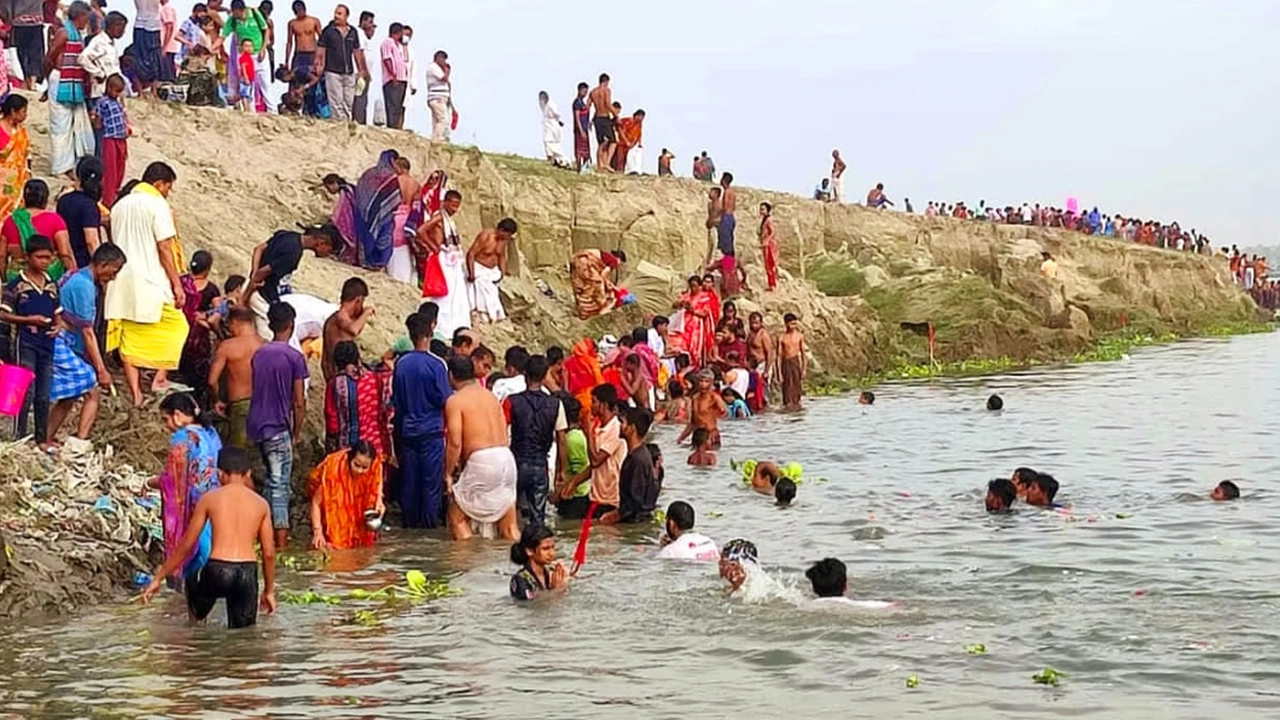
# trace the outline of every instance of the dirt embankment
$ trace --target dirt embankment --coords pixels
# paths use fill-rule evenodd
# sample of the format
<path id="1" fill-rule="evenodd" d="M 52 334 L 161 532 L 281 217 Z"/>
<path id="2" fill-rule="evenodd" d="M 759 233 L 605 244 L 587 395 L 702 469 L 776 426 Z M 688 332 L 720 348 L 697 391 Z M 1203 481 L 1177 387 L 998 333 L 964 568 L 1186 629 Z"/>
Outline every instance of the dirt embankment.
<path id="1" fill-rule="evenodd" d="M 793 196 L 743 187 L 739 192 L 738 246 L 754 288 L 764 287 L 755 230 L 755 209 L 762 200 L 773 204 L 785 273 L 779 293 L 750 292 L 741 302 L 746 310 L 762 309 L 773 328 L 787 311 L 801 315 L 818 365 L 829 375 L 858 377 L 927 358 L 923 339 L 901 329 L 901 323 L 934 323 L 939 360 L 989 359 L 1048 360 L 1072 355 L 1125 325 L 1156 333 L 1196 334 L 1223 323 L 1252 319 L 1256 308 L 1232 284 L 1223 261 L 1058 231 L 937 218 L 819 203 Z M 458 227 L 466 239 L 508 215 L 521 225 L 510 259 L 513 277 L 501 285 L 512 320 L 483 330 L 485 342 L 500 351 L 514 341 L 538 348 L 554 342 L 566 346 L 585 334 L 626 331 L 646 321 L 634 307 L 583 323 L 574 316 L 566 266 L 573 252 L 585 247 L 624 248 L 633 264 L 645 260 L 669 283 L 646 302 L 649 307 L 667 307 L 706 253 L 706 186 L 688 179 L 582 176 L 549 167 L 543 162 L 430 143 L 418 136 L 377 129 L 132 101 L 131 176 L 137 176 L 150 161 L 163 160 L 175 166 L 179 179 L 171 198 L 185 249 L 213 251 L 216 277 L 247 271 L 252 249 L 275 230 L 326 218 L 332 205 L 319 180 L 332 171 L 353 181 L 389 147 L 409 158 L 419 176 L 442 168 L 465 197 Z M 55 558 L 77 543 L 100 543 L 93 560 L 56 567 L 49 559 L 36 579 L 54 588 L 57 601 L 14 601 L 15 561 L 0 588 L 0 617 L 41 606 L 55 609 L 85 601 L 99 590 L 84 579 L 105 577 L 118 589 L 144 559 L 137 548 L 108 564 L 111 546 L 72 527 L 42 553 Z M 361 341 L 368 352 L 382 352 L 403 330 L 402 319 L 420 304 L 419 292 L 379 275 L 308 257 L 295 277 L 295 288 L 335 302 L 344 279 L 357 274 L 368 279 L 379 314 Z M 157 419 L 107 407 L 103 422 L 144 428 L 123 441 L 145 472 L 157 469 L 167 439 Z M 0 524 L 18 553 L 41 542 L 17 516 L 21 508 L 0 498 Z M 29 123 L 36 174 L 48 172 L 47 108 L 34 102 Z M 1040 252 L 1048 250 L 1059 261 L 1059 276 L 1052 282 L 1039 274 Z M 535 291 L 538 278 L 557 291 L 554 299 Z M 317 410 L 308 426 L 319 432 Z M 318 386 L 311 407 L 320 408 Z"/>

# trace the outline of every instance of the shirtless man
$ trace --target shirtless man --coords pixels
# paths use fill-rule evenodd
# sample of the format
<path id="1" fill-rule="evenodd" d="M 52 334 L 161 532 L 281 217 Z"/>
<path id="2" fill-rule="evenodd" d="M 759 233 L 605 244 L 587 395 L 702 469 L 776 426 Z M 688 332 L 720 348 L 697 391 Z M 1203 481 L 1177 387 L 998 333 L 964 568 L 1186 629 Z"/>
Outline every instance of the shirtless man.
<path id="1" fill-rule="evenodd" d="M 721 220 L 722 210 L 721 201 L 722 189 L 718 186 L 708 189 L 708 202 L 706 226 L 707 230 L 707 252 L 703 266 L 711 266 L 713 252 L 716 246 L 714 239 Z"/>
<path id="2" fill-rule="evenodd" d="M 207 0 L 206 5 L 208 12 L 208 16 L 213 22 L 219 38 L 226 20 L 222 15 L 229 11 L 223 4 L 223 0 Z M 219 48 L 219 53 L 225 55 L 225 48 Z"/>
<path id="3" fill-rule="evenodd" d="M 226 375 L 226 401 L 215 400 L 215 412 L 228 418 L 228 428 L 225 437 L 226 446 L 248 450 L 250 446 L 247 435 L 247 421 L 252 391 L 252 360 L 255 353 L 265 342 L 256 331 L 256 314 L 246 306 L 237 306 L 230 309 L 228 315 L 228 326 L 232 336 L 219 344 L 212 362 L 208 379 L 209 397 L 217 399 L 223 397 L 221 390 L 224 370 Z"/>
<path id="4" fill-rule="evenodd" d="M 184 580 L 186 597 L 191 618 L 197 622 L 205 620 L 220 597 L 226 600 L 228 626 L 233 629 L 254 626 L 259 605 L 269 614 L 274 614 L 276 607 L 274 592 L 275 568 L 275 548 L 269 505 L 253 488 L 249 457 L 243 449 L 225 447 L 219 455 L 218 464 L 220 487 L 207 493 L 198 501 L 180 542 L 155 573 L 152 581 L 142 592 L 142 602 L 148 602 L 157 594 L 166 578 L 188 562 L 200 539 L 207 522 L 212 527 L 212 540 L 209 560 L 201 567 L 188 573 Z M 254 546 L 255 540 L 260 544 L 265 583 L 258 602 L 258 561 Z"/>
<path id="5" fill-rule="evenodd" d="M 767 386 L 770 376 L 773 363 L 773 342 L 768 331 L 765 327 L 762 314 L 758 312 L 752 312 L 749 317 L 749 328 L 747 336 L 748 349 L 747 353 L 748 365 L 756 370 L 761 376 L 763 382 Z"/>
<path id="6" fill-rule="evenodd" d="M 508 244 L 518 232 L 517 222 L 510 218 L 503 218 L 494 229 L 485 229 L 480 233 L 466 255 L 465 263 L 471 307 L 477 318 L 495 322 L 506 318 L 498 290 L 498 284 L 507 274 L 507 264 Z"/>
<path id="7" fill-rule="evenodd" d="M 517 493 L 517 468 L 508 444 L 507 424 L 502 408 L 495 396 L 475 382 L 475 365 L 469 357 L 454 354 L 448 361 L 449 380 L 454 392 L 445 403 L 446 442 L 444 471 L 445 495 L 450 498 L 447 520 L 454 541 L 473 537 L 473 523 L 477 523 L 482 537 L 493 537 L 494 525 L 501 538 L 512 541 L 519 537 L 516 503 Z M 453 477 L 460 465 L 462 469 L 455 484 Z"/>
<path id="8" fill-rule="evenodd" d="M 697 377 L 698 387 L 691 400 L 690 422 L 678 438 L 677 443 L 681 443 L 698 429 L 706 429 L 710 434 L 710 448 L 717 451 L 721 446 L 721 440 L 718 428 L 718 420 L 727 415 L 728 410 L 719 392 L 714 389 L 714 375 L 708 370 L 703 369 Z"/>
<path id="9" fill-rule="evenodd" d="M 613 172 L 612 160 L 617 144 L 615 123 L 617 118 L 614 113 L 609 74 L 600 74 L 599 85 L 589 93 L 588 100 L 594 111 L 593 122 L 598 142 L 597 161 L 597 170 L 601 172 Z"/>
<path id="10" fill-rule="evenodd" d="M 412 165 L 408 158 L 401 156 L 395 160 L 394 166 L 401 192 L 401 204 L 411 206 L 419 197 L 421 193 L 421 183 L 414 178 L 411 171 Z"/>
<path id="11" fill-rule="evenodd" d="M 735 257 L 735 238 L 736 222 L 735 218 L 736 206 L 736 192 L 731 186 L 734 178 L 731 172 L 724 172 L 721 177 L 720 184 L 722 191 L 720 202 L 720 216 L 717 228 L 718 246 L 721 253 L 727 257 Z"/>
<path id="12" fill-rule="evenodd" d="M 622 382 L 635 406 L 652 411 L 651 394 L 652 387 L 642 367 L 641 357 L 633 353 L 628 355 L 624 363 Z"/>
<path id="13" fill-rule="evenodd" d="M 762 494 L 773 495 L 775 487 L 781 477 L 781 471 L 776 463 L 769 461 L 759 461 L 756 466 L 751 481 L 751 486 L 754 491 Z"/>
<path id="14" fill-rule="evenodd" d="M 292 7 L 295 16 L 287 25 L 288 36 L 286 41 L 285 62 L 294 72 L 310 72 L 313 64 L 320 36 L 323 28 L 318 18 L 309 15 L 304 0 L 294 0 Z"/>
<path id="15" fill-rule="evenodd" d="M 778 340 L 778 350 L 777 354 L 778 374 L 781 382 L 784 408 L 788 410 L 800 410 L 801 401 L 803 382 L 807 372 L 807 349 L 803 333 L 799 329 L 797 316 L 788 312 L 784 318 L 786 330 Z"/>
<path id="16" fill-rule="evenodd" d="M 333 360 L 333 351 L 339 342 L 350 340 L 354 341 L 359 337 L 374 314 L 374 307 L 364 301 L 370 293 L 367 284 L 363 279 L 351 277 L 343 285 L 339 308 L 324 322 L 322 334 L 323 338 L 322 371 L 326 384 L 339 372 Z"/>
<path id="17" fill-rule="evenodd" d="M 843 174 L 847 168 L 846 163 L 841 159 L 838 148 L 832 152 L 833 161 L 831 175 L 832 202 L 839 203 L 844 202 L 845 198 Z"/>

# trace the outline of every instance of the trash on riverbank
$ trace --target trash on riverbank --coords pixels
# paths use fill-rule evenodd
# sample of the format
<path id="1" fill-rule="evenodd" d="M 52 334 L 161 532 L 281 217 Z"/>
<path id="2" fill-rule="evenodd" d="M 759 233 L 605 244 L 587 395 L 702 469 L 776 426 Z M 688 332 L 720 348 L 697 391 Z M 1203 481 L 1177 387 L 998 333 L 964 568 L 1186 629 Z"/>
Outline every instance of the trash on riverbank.
<path id="1" fill-rule="evenodd" d="M 26 442 L 0 443 L 0 525 L 7 539 L 8 567 L 0 581 L 0 617 L 15 617 L 31 612 L 59 612 L 118 593 L 118 579 L 151 570 L 164 545 L 159 494 L 146 486 L 151 476 L 120 460 L 111 446 L 96 451 L 91 444 L 69 439 L 57 457 L 48 456 Z"/>

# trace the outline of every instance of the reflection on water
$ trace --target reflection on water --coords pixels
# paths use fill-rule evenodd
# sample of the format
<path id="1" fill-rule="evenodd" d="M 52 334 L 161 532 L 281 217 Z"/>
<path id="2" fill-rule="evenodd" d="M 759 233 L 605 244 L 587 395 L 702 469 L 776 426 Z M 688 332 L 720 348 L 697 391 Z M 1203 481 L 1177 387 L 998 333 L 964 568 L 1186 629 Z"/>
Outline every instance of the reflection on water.
<path id="1" fill-rule="evenodd" d="M 927 713 L 941 717 L 1276 717 L 1280 710 L 1280 664 L 1275 661 L 1280 586 L 1277 433 L 1279 335 L 1186 344 L 1139 354 L 1127 362 L 1005 376 L 878 388 L 873 408 L 847 398 L 813 401 L 806 413 L 727 425 L 722 461 L 750 456 L 802 461 L 808 477 L 793 508 L 782 509 L 745 489 L 727 466 L 711 472 L 684 469 L 667 429 L 661 435 L 669 460 L 664 502 L 687 498 L 700 512 L 699 529 L 723 542 L 739 535 L 757 543 L 765 570 L 778 588 L 749 602 L 726 598 L 713 567 L 658 565 L 649 559 L 658 530 L 593 532 L 589 565 L 568 596 L 522 608 L 507 600 L 507 548 L 481 542 L 460 545 L 421 535 L 396 534 L 371 557 L 337 558 L 330 573 L 282 573 L 286 588 L 378 588 L 410 569 L 457 574 L 464 596 L 405 610 L 375 629 L 333 625 L 342 608 L 290 605 L 252 631 L 186 627 L 177 596 L 150 608 L 115 607 L 65 622 L 0 631 L 0 716 L 247 717 L 503 718 L 542 715 L 564 717 L 789 716 L 890 717 Z M 989 517 L 981 510 L 984 482 L 1024 463 L 1056 475 L 1071 514 L 1023 510 L 1010 517 Z M 806 565 L 827 555 L 847 561 L 855 598 L 900 601 L 893 611 L 825 609 L 803 601 Z M 1202 500 L 1217 480 L 1240 477 L 1245 499 L 1229 505 Z M 1067 675 L 1059 689 L 1036 686 L 1030 676 L 1047 665 Z M 1007 410 L 997 416 L 981 409 L 991 391 L 1004 395 Z M 571 553 L 576 529 L 566 527 L 561 551 Z M 984 643 L 986 655 L 966 654 L 970 643 Z M 904 679 L 914 673 L 922 685 L 908 691 Z"/>

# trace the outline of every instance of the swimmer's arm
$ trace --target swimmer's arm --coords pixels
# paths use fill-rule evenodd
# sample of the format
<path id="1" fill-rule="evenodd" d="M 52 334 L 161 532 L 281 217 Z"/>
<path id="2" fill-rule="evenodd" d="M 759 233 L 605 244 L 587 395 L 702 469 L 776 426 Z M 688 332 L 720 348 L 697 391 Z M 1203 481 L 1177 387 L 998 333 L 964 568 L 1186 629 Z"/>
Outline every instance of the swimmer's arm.
<path id="1" fill-rule="evenodd" d="M 189 524 L 178 545 L 155 573 L 154 577 L 158 580 L 169 576 L 176 572 L 185 562 L 196 545 L 208 519 L 208 495 L 197 503 Z"/>

